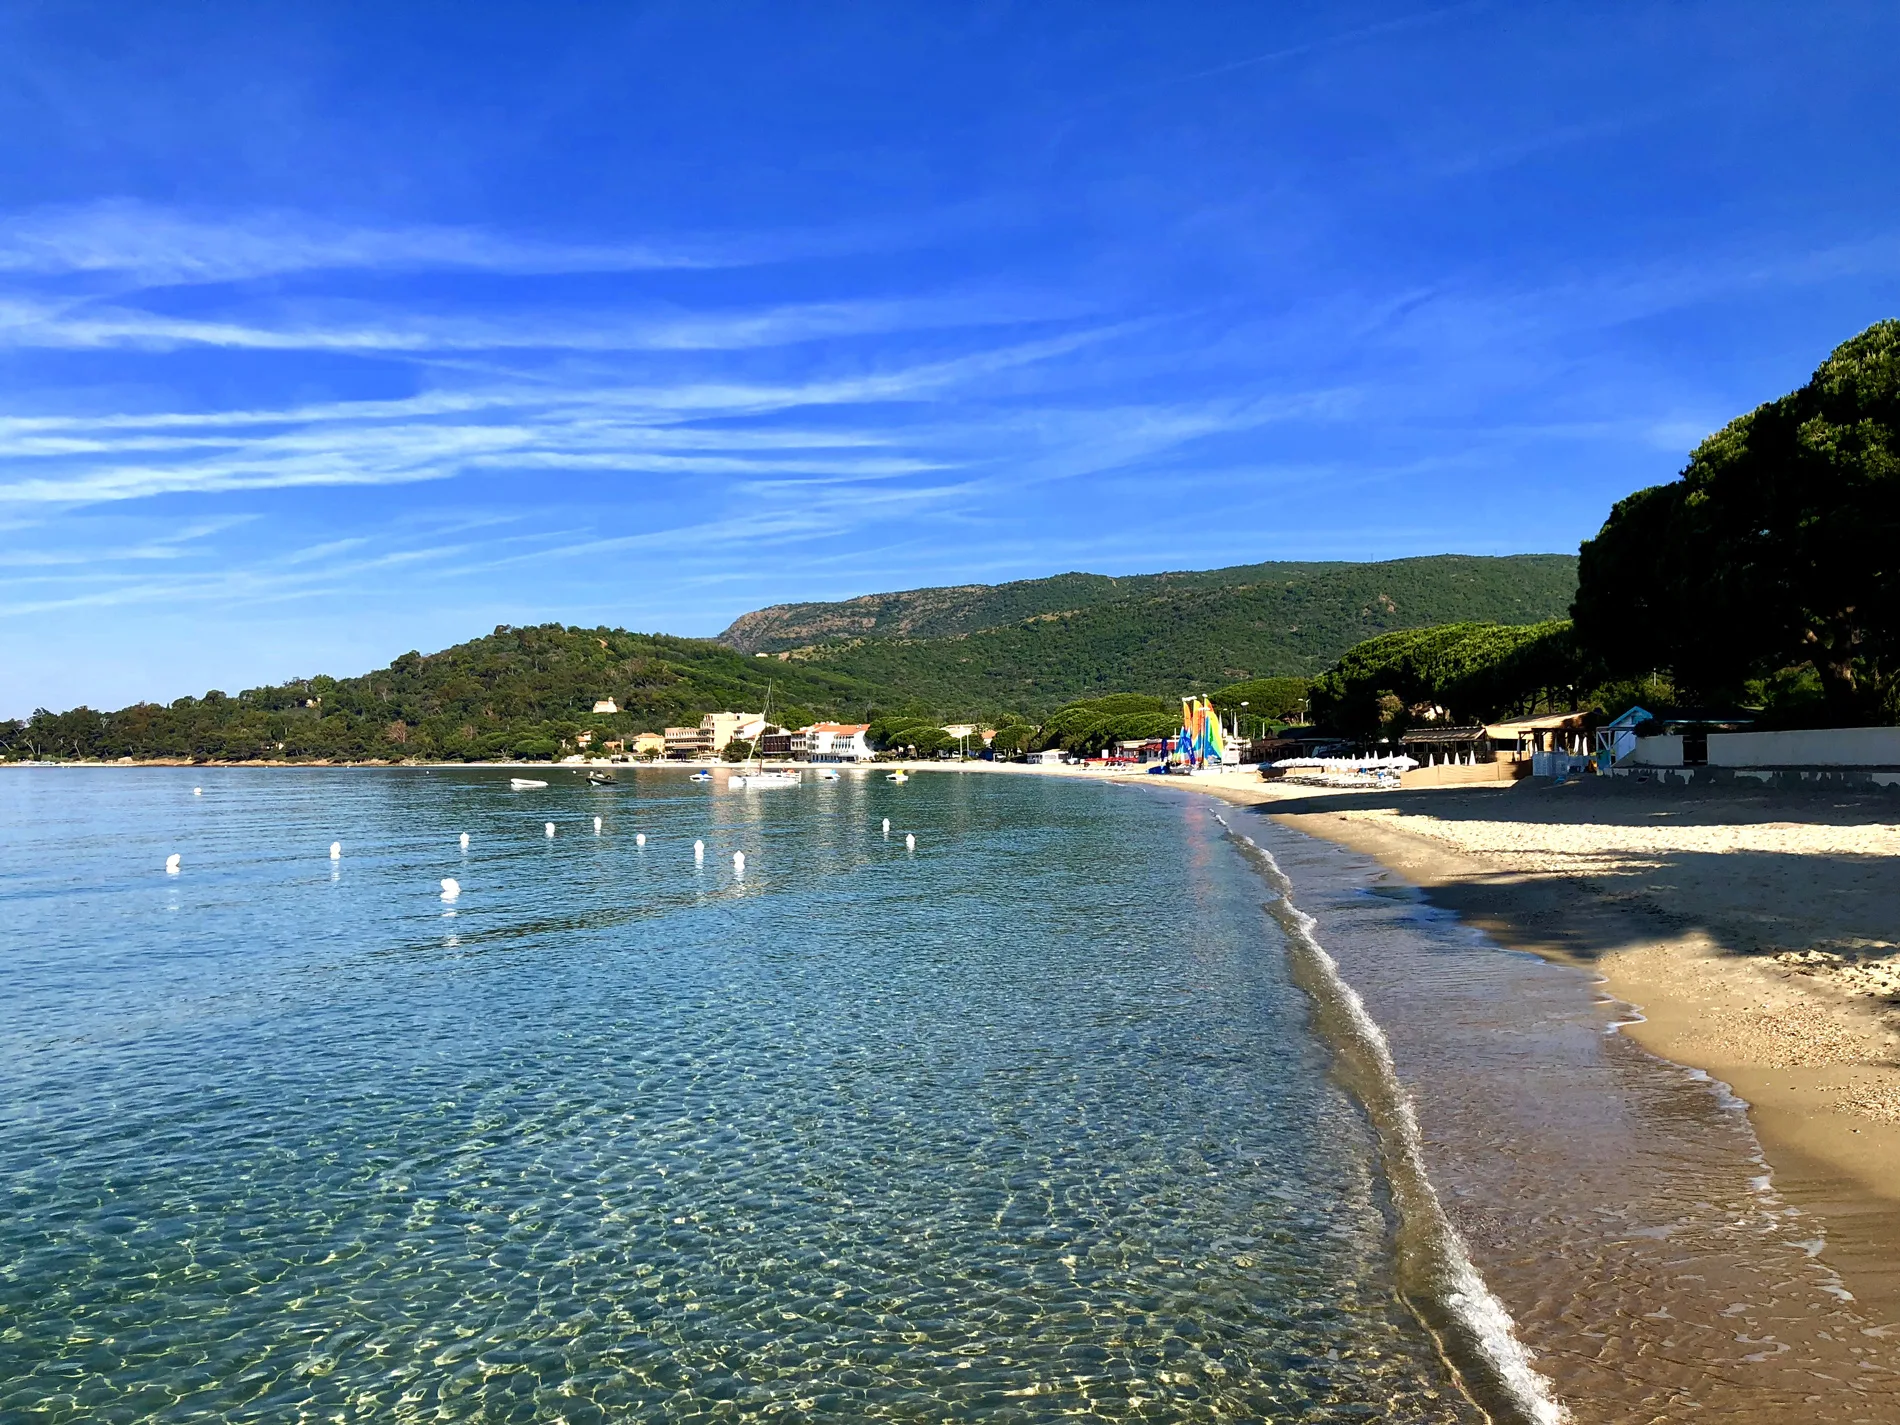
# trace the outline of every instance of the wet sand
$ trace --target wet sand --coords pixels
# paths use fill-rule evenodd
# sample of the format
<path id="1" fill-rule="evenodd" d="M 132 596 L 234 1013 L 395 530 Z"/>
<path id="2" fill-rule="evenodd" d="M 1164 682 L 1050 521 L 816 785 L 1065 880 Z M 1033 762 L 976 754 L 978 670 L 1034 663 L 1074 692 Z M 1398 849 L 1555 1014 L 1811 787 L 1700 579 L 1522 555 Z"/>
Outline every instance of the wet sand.
<path id="1" fill-rule="evenodd" d="M 1598 781 L 1385 793 L 1339 792 L 1271 785 L 1237 775 L 1168 781 L 1259 808 L 1287 827 L 1367 853 L 1501 944 L 1596 971 L 1608 993 L 1636 1007 L 1642 1018 L 1622 1031 L 1658 1056 L 1710 1073 L 1744 1099 L 1781 1195 L 1827 1223 L 1827 1258 L 1870 1314 L 1900 1319 L 1900 810 L 1900 800 L 1881 796 L 1671 788 Z"/>

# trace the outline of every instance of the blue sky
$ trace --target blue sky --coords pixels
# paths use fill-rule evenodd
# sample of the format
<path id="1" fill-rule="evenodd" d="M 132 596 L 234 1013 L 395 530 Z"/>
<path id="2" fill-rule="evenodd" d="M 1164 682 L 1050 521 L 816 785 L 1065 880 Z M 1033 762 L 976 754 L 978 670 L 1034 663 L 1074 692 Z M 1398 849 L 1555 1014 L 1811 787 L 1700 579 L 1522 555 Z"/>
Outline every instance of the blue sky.
<path id="1" fill-rule="evenodd" d="M 0 716 L 361 670 L 510 624 L 555 620 L 709 635 L 757 605 L 929 584 L 1312 558 L 1572 550 L 1623 493 L 1671 477 L 1703 433 L 1801 382 L 1831 346 L 1900 308 L 1900 9 L 1889 5 L 571 5 L 113 5 L 0 3 Z"/>

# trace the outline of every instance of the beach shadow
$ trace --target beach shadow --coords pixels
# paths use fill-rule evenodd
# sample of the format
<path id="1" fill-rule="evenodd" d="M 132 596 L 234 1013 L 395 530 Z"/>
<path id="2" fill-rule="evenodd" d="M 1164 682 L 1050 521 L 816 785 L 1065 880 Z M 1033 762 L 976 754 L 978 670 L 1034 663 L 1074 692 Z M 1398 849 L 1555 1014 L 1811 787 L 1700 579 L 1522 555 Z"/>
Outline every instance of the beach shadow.
<path id="1" fill-rule="evenodd" d="M 1422 887 L 1429 902 L 1519 945 L 1586 961 L 1638 945 L 1701 931 L 1728 954 L 1760 957 L 1818 946 L 1851 958 L 1895 953 L 1900 943 L 1900 857 L 1869 852 L 1686 848 L 1669 841 L 1719 839 L 1723 827 L 1890 827 L 1900 822 L 1900 796 L 1870 792 L 1668 787 L 1616 779 L 1589 779 L 1561 787 L 1545 783 L 1287 798 L 1251 808 L 1306 833 L 1348 841 Z M 1564 855 L 1562 868 L 1493 869 L 1495 862 L 1404 833 L 1406 817 L 1553 827 L 1678 829 L 1646 845 L 1640 836 L 1616 836 L 1614 849 Z M 1358 818 L 1342 829 L 1337 812 L 1399 812 L 1392 820 Z"/>

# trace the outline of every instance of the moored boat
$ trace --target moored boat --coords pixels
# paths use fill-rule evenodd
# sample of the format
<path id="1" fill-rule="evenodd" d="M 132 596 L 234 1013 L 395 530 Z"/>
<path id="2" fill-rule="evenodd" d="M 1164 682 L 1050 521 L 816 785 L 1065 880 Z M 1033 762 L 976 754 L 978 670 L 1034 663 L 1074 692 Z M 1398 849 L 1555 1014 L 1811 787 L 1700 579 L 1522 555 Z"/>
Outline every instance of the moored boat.
<path id="1" fill-rule="evenodd" d="M 510 789 L 520 790 L 546 788 L 548 784 L 546 780 L 541 780 L 517 777 L 510 777 Z"/>
<path id="2" fill-rule="evenodd" d="M 732 787 L 747 788 L 764 788 L 801 785 L 802 779 L 798 773 L 783 771 L 761 771 L 749 774 L 737 774 L 729 778 L 728 785 Z"/>

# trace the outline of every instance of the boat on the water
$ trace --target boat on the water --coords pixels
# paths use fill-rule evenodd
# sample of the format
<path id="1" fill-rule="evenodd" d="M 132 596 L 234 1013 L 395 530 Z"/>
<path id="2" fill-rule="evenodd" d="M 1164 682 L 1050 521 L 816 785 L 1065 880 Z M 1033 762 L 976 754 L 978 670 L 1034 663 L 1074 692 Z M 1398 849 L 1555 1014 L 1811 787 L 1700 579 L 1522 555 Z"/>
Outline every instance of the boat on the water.
<path id="1" fill-rule="evenodd" d="M 909 780 L 909 774 L 900 770 L 891 773 L 887 775 L 887 780 L 896 783 L 901 783 Z"/>
<path id="2" fill-rule="evenodd" d="M 741 770 L 728 778 L 728 788 L 745 789 L 759 789 L 801 785 L 802 780 L 799 774 L 787 771 L 767 771 L 758 757 L 758 750 L 766 729 L 770 724 L 769 719 L 772 684 L 768 681 L 767 693 L 758 729 Z M 748 770 L 756 765 L 758 770 Z"/>
<path id="3" fill-rule="evenodd" d="M 616 783 L 616 779 L 611 772 L 595 770 L 587 773 L 587 780 L 590 784 L 599 785 L 612 785 Z"/>
<path id="4" fill-rule="evenodd" d="M 701 769 L 692 773 L 689 778 L 689 781 L 696 782 L 709 782 L 713 780 L 712 774 L 709 770 Z"/>
<path id="5" fill-rule="evenodd" d="M 511 777 L 510 782 L 511 789 L 520 790 L 544 788 L 548 786 L 548 781 L 517 777 Z"/>
<path id="6" fill-rule="evenodd" d="M 835 769 L 827 768 L 820 768 L 817 773 L 818 779 L 826 781 L 839 781 L 839 774 Z"/>
<path id="7" fill-rule="evenodd" d="M 783 771 L 762 771 L 746 774 L 736 774 L 729 778 L 728 786 L 740 788 L 763 788 L 801 785 L 802 779 L 798 773 Z"/>

